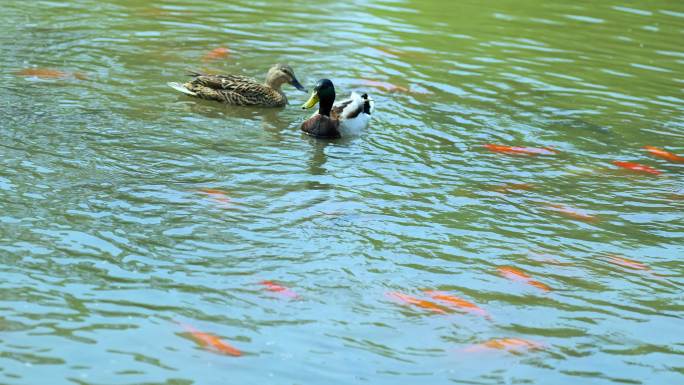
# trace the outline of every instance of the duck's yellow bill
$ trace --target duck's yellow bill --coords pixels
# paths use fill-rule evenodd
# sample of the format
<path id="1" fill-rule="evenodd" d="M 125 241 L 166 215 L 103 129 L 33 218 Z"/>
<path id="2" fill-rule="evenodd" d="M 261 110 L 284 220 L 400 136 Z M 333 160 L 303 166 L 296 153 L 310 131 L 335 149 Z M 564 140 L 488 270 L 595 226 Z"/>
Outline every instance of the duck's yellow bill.
<path id="1" fill-rule="evenodd" d="M 305 109 L 309 109 L 315 106 L 319 101 L 319 97 L 316 91 L 314 91 L 308 101 L 302 105 L 302 108 Z"/>

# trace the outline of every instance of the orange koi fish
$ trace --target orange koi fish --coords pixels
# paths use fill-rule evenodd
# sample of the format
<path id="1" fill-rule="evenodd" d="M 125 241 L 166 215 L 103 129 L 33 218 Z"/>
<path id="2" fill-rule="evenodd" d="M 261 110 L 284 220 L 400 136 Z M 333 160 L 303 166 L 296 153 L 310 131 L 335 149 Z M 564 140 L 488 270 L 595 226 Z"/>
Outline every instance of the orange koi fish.
<path id="1" fill-rule="evenodd" d="M 671 162 L 684 163 L 684 157 L 671 153 L 663 149 L 658 148 L 653 146 L 644 146 L 644 148 L 650 153 L 655 156 L 671 161 Z"/>
<path id="2" fill-rule="evenodd" d="M 494 144 L 486 144 L 483 146 L 491 151 L 511 155 L 556 155 L 558 151 L 548 148 L 519 147 L 515 146 L 510 146 Z"/>
<path id="3" fill-rule="evenodd" d="M 377 88 L 389 92 L 398 92 L 407 93 L 412 92 L 408 88 L 400 86 L 387 82 L 377 81 L 364 79 L 362 83 L 365 85 Z"/>
<path id="4" fill-rule="evenodd" d="M 544 345 L 537 342 L 519 338 L 503 338 L 499 339 L 493 339 L 486 342 L 465 348 L 464 351 L 469 352 L 480 352 L 490 350 L 490 349 L 503 350 L 510 352 L 520 352 L 526 350 L 536 350 L 543 349 Z"/>
<path id="5" fill-rule="evenodd" d="M 503 185 L 494 187 L 493 190 L 494 191 L 502 193 L 508 193 L 514 191 L 527 191 L 534 190 L 535 186 L 525 183 L 508 183 Z"/>
<path id="6" fill-rule="evenodd" d="M 563 262 L 558 260 L 554 258 L 544 258 L 540 260 L 538 260 L 538 261 L 545 264 L 549 264 L 559 266 L 574 266 L 575 264 L 571 262 Z"/>
<path id="7" fill-rule="evenodd" d="M 548 203 L 547 206 L 554 211 L 567 217 L 573 219 L 585 221 L 595 221 L 597 218 L 593 215 L 587 213 L 580 210 L 576 209 L 560 204 L 554 204 Z"/>
<path id="8" fill-rule="evenodd" d="M 529 275 L 518 269 L 513 267 L 506 266 L 502 266 L 497 268 L 498 272 L 504 277 L 514 281 L 523 282 L 547 292 L 551 291 L 551 288 L 547 285 L 541 282 L 532 279 Z"/>
<path id="9" fill-rule="evenodd" d="M 638 270 L 651 270 L 648 266 L 642 263 L 624 258 L 612 255 L 613 256 L 609 256 L 608 261 L 614 264 L 633 269 Z"/>
<path id="10" fill-rule="evenodd" d="M 65 78 L 69 76 L 66 72 L 62 72 L 62 71 L 44 68 L 26 68 L 15 73 L 20 76 L 35 77 L 46 79 Z"/>
<path id="11" fill-rule="evenodd" d="M 217 189 L 201 189 L 196 192 L 206 195 L 210 197 L 215 201 L 223 204 L 227 204 L 230 203 L 230 199 L 224 191 Z"/>
<path id="12" fill-rule="evenodd" d="M 474 304 L 466 300 L 459 297 L 450 295 L 442 292 L 436 291 L 427 290 L 424 292 L 434 299 L 443 302 L 458 310 L 464 311 L 476 314 L 482 316 L 486 318 L 491 318 L 489 314 L 485 310 Z"/>
<path id="13" fill-rule="evenodd" d="M 398 292 L 390 292 L 386 294 L 389 298 L 397 299 L 402 302 L 413 305 L 438 313 L 442 314 L 446 314 L 446 311 L 441 307 L 433 302 L 419 299 L 412 296 L 408 295 Z"/>
<path id="14" fill-rule="evenodd" d="M 619 161 L 613 161 L 612 163 L 617 166 L 620 167 L 637 172 L 650 174 L 654 175 L 658 175 L 662 174 L 662 172 L 652 167 L 637 163 L 633 162 Z"/>
<path id="15" fill-rule="evenodd" d="M 204 348 L 211 350 L 218 353 L 237 357 L 242 355 L 241 351 L 220 339 L 220 338 L 212 334 L 202 332 L 189 325 L 181 324 L 181 325 L 198 344 Z"/>
<path id="16" fill-rule="evenodd" d="M 398 58 L 400 53 L 393 49 L 386 47 L 382 47 L 376 46 L 371 48 L 387 56 L 394 58 Z"/>
<path id="17" fill-rule="evenodd" d="M 268 280 L 264 280 L 259 283 L 264 286 L 266 290 L 276 293 L 282 296 L 287 298 L 294 299 L 299 298 L 298 294 L 292 290 L 284 286 L 277 284 L 272 281 Z"/>
<path id="18" fill-rule="evenodd" d="M 225 58 L 229 56 L 229 49 L 224 47 L 219 47 L 210 51 L 203 56 L 202 60 L 205 61 L 210 61 Z"/>

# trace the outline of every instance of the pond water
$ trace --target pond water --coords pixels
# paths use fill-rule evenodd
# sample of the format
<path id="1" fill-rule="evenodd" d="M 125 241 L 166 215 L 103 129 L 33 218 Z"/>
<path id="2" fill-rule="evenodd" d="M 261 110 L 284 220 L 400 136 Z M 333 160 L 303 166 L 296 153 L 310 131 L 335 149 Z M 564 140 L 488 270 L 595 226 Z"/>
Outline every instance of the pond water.
<path id="1" fill-rule="evenodd" d="M 314 2 L 299 1 L 2 1 L 0 8 L 2 52 L 0 113 L 0 383 L 7 384 L 611 384 L 684 384 L 684 164 L 653 156 L 642 147 L 651 145 L 684 156 L 684 3 L 677 1 L 466 1 L 438 0 Z M 288 62 L 307 89 L 323 76 L 334 80 L 339 95 L 366 90 L 377 102 L 371 126 L 357 137 L 329 142 L 303 136 L 297 127 L 310 114 L 298 108 L 309 96 L 285 86 L 291 104 L 284 109 L 232 108 L 178 94 L 165 83 L 186 79 L 185 70 L 239 73 L 260 78 L 276 62 Z M 640 163 L 660 171 L 660 175 L 617 167 L 615 161 Z M 542 149 L 509 149 L 485 144 Z"/>

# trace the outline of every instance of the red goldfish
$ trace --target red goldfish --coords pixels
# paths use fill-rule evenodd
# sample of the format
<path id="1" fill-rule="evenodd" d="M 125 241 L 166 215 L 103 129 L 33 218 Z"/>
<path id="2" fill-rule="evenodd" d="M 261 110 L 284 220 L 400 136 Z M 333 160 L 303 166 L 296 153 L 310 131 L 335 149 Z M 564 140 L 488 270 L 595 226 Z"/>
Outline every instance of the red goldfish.
<path id="1" fill-rule="evenodd" d="M 499 186 L 493 188 L 493 192 L 494 191 L 502 193 L 508 193 L 514 191 L 527 191 L 532 190 L 536 187 L 535 186 L 525 183 L 509 183 Z"/>
<path id="2" fill-rule="evenodd" d="M 548 148 L 519 147 L 494 144 L 485 144 L 484 147 L 494 152 L 502 153 L 510 155 L 556 155 L 558 152 L 555 150 Z"/>
<path id="3" fill-rule="evenodd" d="M 554 204 L 548 203 L 547 206 L 553 210 L 569 218 L 574 219 L 585 221 L 592 221 L 596 220 L 596 217 L 583 211 L 559 204 Z"/>
<path id="4" fill-rule="evenodd" d="M 436 291 L 426 290 L 425 293 L 435 300 L 445 303 L 451 307 L 463 311 L 468 312 L 482 316 L 486 318 L 491 318 L 487 312 L 478 306 L 466 300 L 459 297 L 450 295 L 442 292 Z"/>
<path id="5" fill-rule="evenodd" d="M 228 57 L 229 53 L 229 49 L 224 47 L 220 47 L 212 50 L 207 53 L 203 56 L 203 61 L 210 61 Z"/>
<path id="6" fill-rule="evenodd" d="M 545 264 L 549 264 L 559 266 L 574 266 L 575 264 L 571 262 L 563 262 L 553 258 L 545 258 L 537 261 L 544 263 Z"/>
<path id="7" fill-rule="evenodd" d="M 50 78 L 65 78 L 69 76 L 66 72 L 62 72 L 62 71 L 44 68 L 27 68 L 17 72 L 17 75 L 22 76 L 36 77 L 45 79 Z"/>
<path id="8" fill-rule="evenodd" d="M 392 84 L 393 83 L 379 81 L 369 80 L 363 80 L 363 84 L 369 86 L 378 88 L 384 90 L 388 92 L 396 92 L 409 93 L 410 91 L 408 88 Z"/>
<path id="9" fill-rule="evenodd" d="M 196 192 L 206 195 L 210 197 L 215 201 L 219 203 L 221 203 L 225 205 L 229 204 L 231 200 L 230 199 L 227 195 L 226 192 L 218 189 L 201 189 Z"/>
<path id="10" fill-rule="evenodd" d="M 441 307 L 433 302 L 419 299 L 412 296 L 408 295 L 398 292 L 388 292 L 387 296 L 394 299 L 398 299 L 399 301 L 429 310 L 438 313 L 442 314 L 446 314 L 446 311 Z"/>
<path id="11" fill-rule="evenodd" d="M 652 146 L 645 146 L 644 148 L 650 153 L 655 156 L 671 161 L 671 162 L 684 163 L 684 157 L 674 154 L 662 149 Z"/>
<path id="12" fill-rule="evenodd" d="M 467 352 L 480 352 L 492 349 L 503 350 L 510 352 L 520 352 L 524 350 L 538 350 L 544 348 L 543 344 L 537 342 L 519 338 L 502 338 L 500 339 L 493 339 L 486 342 L 468 347 L 463 350 Z"/>
<path id="13" fill-rule="evenodd" d="M 503 277 L 516 281 L 523 282 L 547 292 L 552 290 L 549 286 L 541 282 L 534 280 L 528 275 L 522 271 L 514 267 L 504 266 L 496 268 Z"/>
<path id="14" fill-rule="evenodd" d="M 221 354 L 233 356 L 241 356 L 243 352 L 223 341 L 218 337 L 212 334 L 202 332 L 189 325 L 181 324 L 181 325 L 198 344 L 203 347 Z"/>
<path id="15" fill-rule="evenodd" d="M 654 168 L 641 164 L 633 162 L 619 161 L 613 161 L 614 165 L 637 172 L 646 173 L 654 175 L 658 175 L 662 174 L 662 172 Z"/>
<path id="16" fill-rule="evenodd" d="M 609 256 L 608 260 L 612 263 L 618 265 L 629 268 L 637 270 L 651 270 L 648 266 L 642 263 L 631 260 L 613 255 L 614 256 Z"/>
<path id="17" fill-rule="evenodd" d="M 371 47 L 389 56 L 390 55 L 395 58 L 400 57 L 409 57 L 415 59 L 423 59 L 425 56 L 425 54 L 419 52 L 411 51 L 402 51 L 395 48 L 389 47 L 383 47 L 375 46 Z"/>
<path id="18" fill-rule="evenodd" d="M 277 284 L 272 281 L 268 280 L 264 280 L 259 283 L 264 286 L 266 290 L 276 293 L 282 296 L 287 298 L 294 299 L 299 298 L 299 295 L 292 290 L 284 286 Z"/>
<path id="19" fill-rule="evenodd" d="M 663 280 L 668 281 L 663 276 L 652 271 L 652 269 L 647 265 L 643 263 L 632 260 L 622 257 L 612 255 L 608 257 L 608 262 L 620 266 L 633 270 L 636 273 L 645 275 L 654 279 Z"/>

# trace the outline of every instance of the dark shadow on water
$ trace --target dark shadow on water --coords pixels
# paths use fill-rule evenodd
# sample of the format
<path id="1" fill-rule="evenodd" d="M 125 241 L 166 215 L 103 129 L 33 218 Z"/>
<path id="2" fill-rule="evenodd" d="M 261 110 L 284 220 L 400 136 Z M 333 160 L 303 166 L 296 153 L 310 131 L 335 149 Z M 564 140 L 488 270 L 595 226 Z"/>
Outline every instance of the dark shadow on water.
<path id="1" fill-rule="evenodd" d="M 354 138 L 326 139 L 314 138 L 302 133 L 301 135 L 302 139 L 308 141 L 312 149 L 308 165 L 309 173 L 312 175 L 327 175 L 329 170 L 325 166 L 329 159 L 326 153 L 326 148 L 332 148 L 341 146 L 345 146 L 352 142 Z M 335 187 L 326 183 L 314 182 L 310 182 L 310 188 L 315 189 L 331 189 Z"/>

